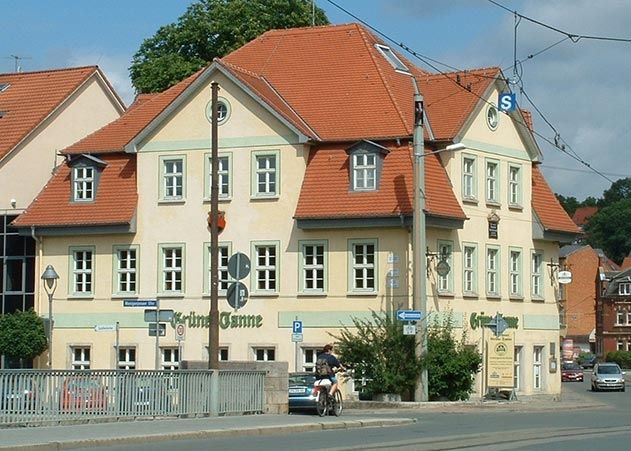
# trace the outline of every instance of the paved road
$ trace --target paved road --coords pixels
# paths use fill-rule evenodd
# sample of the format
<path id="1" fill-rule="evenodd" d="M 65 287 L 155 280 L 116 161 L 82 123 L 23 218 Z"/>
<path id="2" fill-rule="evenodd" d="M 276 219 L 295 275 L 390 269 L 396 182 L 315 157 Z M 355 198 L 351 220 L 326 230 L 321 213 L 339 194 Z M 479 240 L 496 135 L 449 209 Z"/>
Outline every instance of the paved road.
<path id="1" fill-rule="evenodd" d="M 319 418 L 315 415 L 265 415 L 176 420 L 145 421 L 19 429 L 0 429 L 0 449 L 94 449 L 99 446 L 104 450 L 205 450 L 209 449 L 234 450 L 323 450 L 395 449 L 406 450 L 439 449 L 568 449 L 575 450 L 613 447 L 626 450 L 631 440 L 631 393 L 591 393 L 587 383 L 564 383 L 560 402 L 547 398 L 521 399 L 516 402 L 430 403 L 404 409 L 398 408 L 363 410 L 346 410 L 342 417 Z"/>

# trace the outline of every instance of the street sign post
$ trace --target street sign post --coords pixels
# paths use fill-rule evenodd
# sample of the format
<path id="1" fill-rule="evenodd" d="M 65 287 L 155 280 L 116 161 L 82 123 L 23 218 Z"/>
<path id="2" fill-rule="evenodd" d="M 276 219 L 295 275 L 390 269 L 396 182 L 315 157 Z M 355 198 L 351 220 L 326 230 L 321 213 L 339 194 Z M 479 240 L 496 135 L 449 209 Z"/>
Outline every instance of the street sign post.
<path id="1" fill-rule="evenodd" d="M 294 334 L 302 334 L 303 330 L 303 325 L 302 321 L 298 320 L 294 320 L 293 322 L 292 329 Z"/>
<path id="2" fill-rule="evenodd" d="M 416 325 L 410 324 L 407 324 L 403 325 L 403 334 L 406 335 L 416 335 L 417 330 Z"/>
<path id="3" fill-rule="evenodd" d="M 157 299 L 124 299 L 123 302 L 123 306 L 126 307 L 156 307 L 158 303 Z"/>
<path id="4" fill-rule="evenodd" d="M 422 312 L 418 310 L 398 310 L 396 316 L 398 321 L 420 321 L 422 318 Z"/>
<path id="5" fill-rule="evenodd" d="M 227 290 L 226 296 L 228 302 L 230 306 L 236 310 L 245 306 L 247 302 L 249 293 L 246 285 L 239 281 L 230 284 Z"/>
<path id="6" fill-rule="evenodd" d="M 228 272 L 230 276 L 237 280 L 240 280 L 248 276 L 250 271 L 250 260 L 248 256 L 242 253 L 238 252 L 233 254 L 228 261 Z"/>
<path id="7" fill-rule="evenodd" d="M 99 325 L 95 325 L 93 329 L 97 332 L 111 331 L 115 331 L 116 329 L 116 325 L 114 324 L 103 324 Z"/>
<path id="8" fill-rule="evenodd" d="M 157 314 L 157 310 L 153 309 L 145 309 L 144 314 L 144 322 L 171 322 L 173 318 L 174 314 L 174 310 L 159 310 L 159 313 Z"/>
<path id="9" fill-rule="evenodd" d="M 186 328 L 185 324 L 181 323 L 180 323 L 176 325 L 175 330 L 175 337 L 177 341 L 183 341 L 185 340 L 186 332 Z"/>
<path id="10" fill-rule="evenodd" d="M 493 330 L 496 337 L 502 336 L 508 327 L 508 323 L 504 319 L 500 313 L 496 313 L 495 317 L 485 325 Z"/>
<path id="11" fill-rule="evenodd" d="M 156 323 L 149 323 L 148 326 L 148 330 L 149 336 L 156 336 Z M 159 336 L 163 336 L 162 337 L 166 336 L 166 324 L 164 323 L 158 323 L 159 327 Z"/>
<path id="12" fill-rule="evenodd" d="M 292 342 L 298 343 L 296 342 L 302 342 L 303 340 L 303 334 L 301 333 L 292 333 Z"/>

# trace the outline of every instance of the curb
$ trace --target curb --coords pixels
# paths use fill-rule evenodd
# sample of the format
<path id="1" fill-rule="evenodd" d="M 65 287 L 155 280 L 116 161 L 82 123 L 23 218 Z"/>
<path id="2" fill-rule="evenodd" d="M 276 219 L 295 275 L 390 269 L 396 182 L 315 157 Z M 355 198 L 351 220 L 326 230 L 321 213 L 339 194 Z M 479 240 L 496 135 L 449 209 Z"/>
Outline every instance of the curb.
<path id="1" fill-rule="evenodd" d="M 238 428 L 212 429 L 205 430 L 121 437 L 85 439 L 72 439 L 61 442 L 49 442 L 37 444 L 4 446 L 0 445 L 0 450 L 35 451 L 51 451 L 101 446 L 126 445 L 155 442 L 167 440 L 202 439 L 217 437 L 225 437 L 235 435 L 243 436 L 270 435 L 278 433 L 297 432 L 306 432 L 337 429 L 352 429 L 368 427 L 376 428 L 382 427 L 402 426 L 417 423 L 414 418 L 401 418 L 399 419 L 381 419 L 343 420 L 327 422 L 303 423 L 291 425 L 257 426 Z"/>

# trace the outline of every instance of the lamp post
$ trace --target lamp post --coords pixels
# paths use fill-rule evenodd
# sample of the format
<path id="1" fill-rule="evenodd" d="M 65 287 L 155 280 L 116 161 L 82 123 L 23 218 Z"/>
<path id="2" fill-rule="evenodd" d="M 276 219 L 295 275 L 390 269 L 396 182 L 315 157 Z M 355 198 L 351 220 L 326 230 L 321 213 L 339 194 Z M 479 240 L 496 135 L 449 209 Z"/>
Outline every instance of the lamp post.
<path id="1" fill-rule="evenodd" d="M 56 289 L 59 277 L 52 265 L 48 265 L 41 277 L 44 282 L 44 287 L 48 296 L 49 310 L 49 322 L 48 327 L 49 337 L 48 368 L 52 370 L 52 352 L 53 316 L 52 305 L 53 295 Z"/>

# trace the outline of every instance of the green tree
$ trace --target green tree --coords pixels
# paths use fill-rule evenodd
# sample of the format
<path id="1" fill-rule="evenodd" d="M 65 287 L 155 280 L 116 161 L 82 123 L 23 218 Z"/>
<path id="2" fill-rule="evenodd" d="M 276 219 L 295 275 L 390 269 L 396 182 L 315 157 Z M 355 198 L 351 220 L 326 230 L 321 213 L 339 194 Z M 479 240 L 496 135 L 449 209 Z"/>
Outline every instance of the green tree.
<path id="1" fill-rule="evenodd" d="M 554 193 L 557 199 L 568 215 L 571 217 L 579 207 L 580 205 L 579 201 L 575 197 L 569 196 L 567 197 L 557 193 Z"/>
<path id="2" fill-rule="evenodd" d="M 591 217 L 584 227 L 586 234 L 588 243 L 595 248 L 601 248 L 609 258 L 619 263 L 628 255 L 631 248 L 631 198 L 625 198 L 607 206 L 599 210 L 598 213 Z"/>
<path id="3" fill-rule="evenodd" d="M 598 202 L 598 206 L 601 208 L 611 205 L 625 199 L 631 198 L 631 178 L 622 178 L 612 183 L 611 187 L 603 192 L 603 197 Z"/>
<path id="4" fill-rule="evenodd" d="M 25 312 L 18 311 L 14 313 L 0 316 L 0 353 L 12 359 L 23 361 L 32 359 L 41 354 L 48 346 L 43 320 L 31 309 Z"/>
<path id="5" fill-rule="evenodd" d="M 338 335 L 331 335 L 336 341 L 336 351 L 342 363 L 352 367 L 356 380 L 363 377 L 367 380 L 366 391 L 373 393 L 391 393 L 401 395 L 402 399 L 410 399 L 414 391 L 415 383 L 421 372 L 421 359 L 415 355 L 415 336 L 404 335 L 402 323 L 394 319 L 389 315 L 382 315 L 372 312 L 372 321 L 354 319 L 354 330 L 345 327 Z"/>
<path id="6" fill-rule="evenodd" d="M 155 35 L 145 40 L 133 57 L 130 72 L 132 82 L 138 93 L 159 92 L 175 84 L 206 65 L 216 57 L 221 57 L 233 51 L 271 29 L 291 28 L 311 25 L 313 20 L 316 26 L 330 23 L 324 11 L 316 6 L 312 18 L 312 2 L 308 0 L 199 0 L 189 6 L 185 13 L 174 23 L 160 27 Z"/>
<path id="7" fill-rule="evenodd" d="M 455 338 L 451 319 L 447 318 L 443 324 L 435 324 L 430 327 L 428 333 L 428 353 L 422 364 L 428 368 L 428 384 L 429 400 L 447 399 L 451 401 L 468 399 L 474 388 L 474 375 L 480 371 L 482 358 L 476 347 L 466 344 L 466 330 L 462 334 L 460 341 Z"/>

